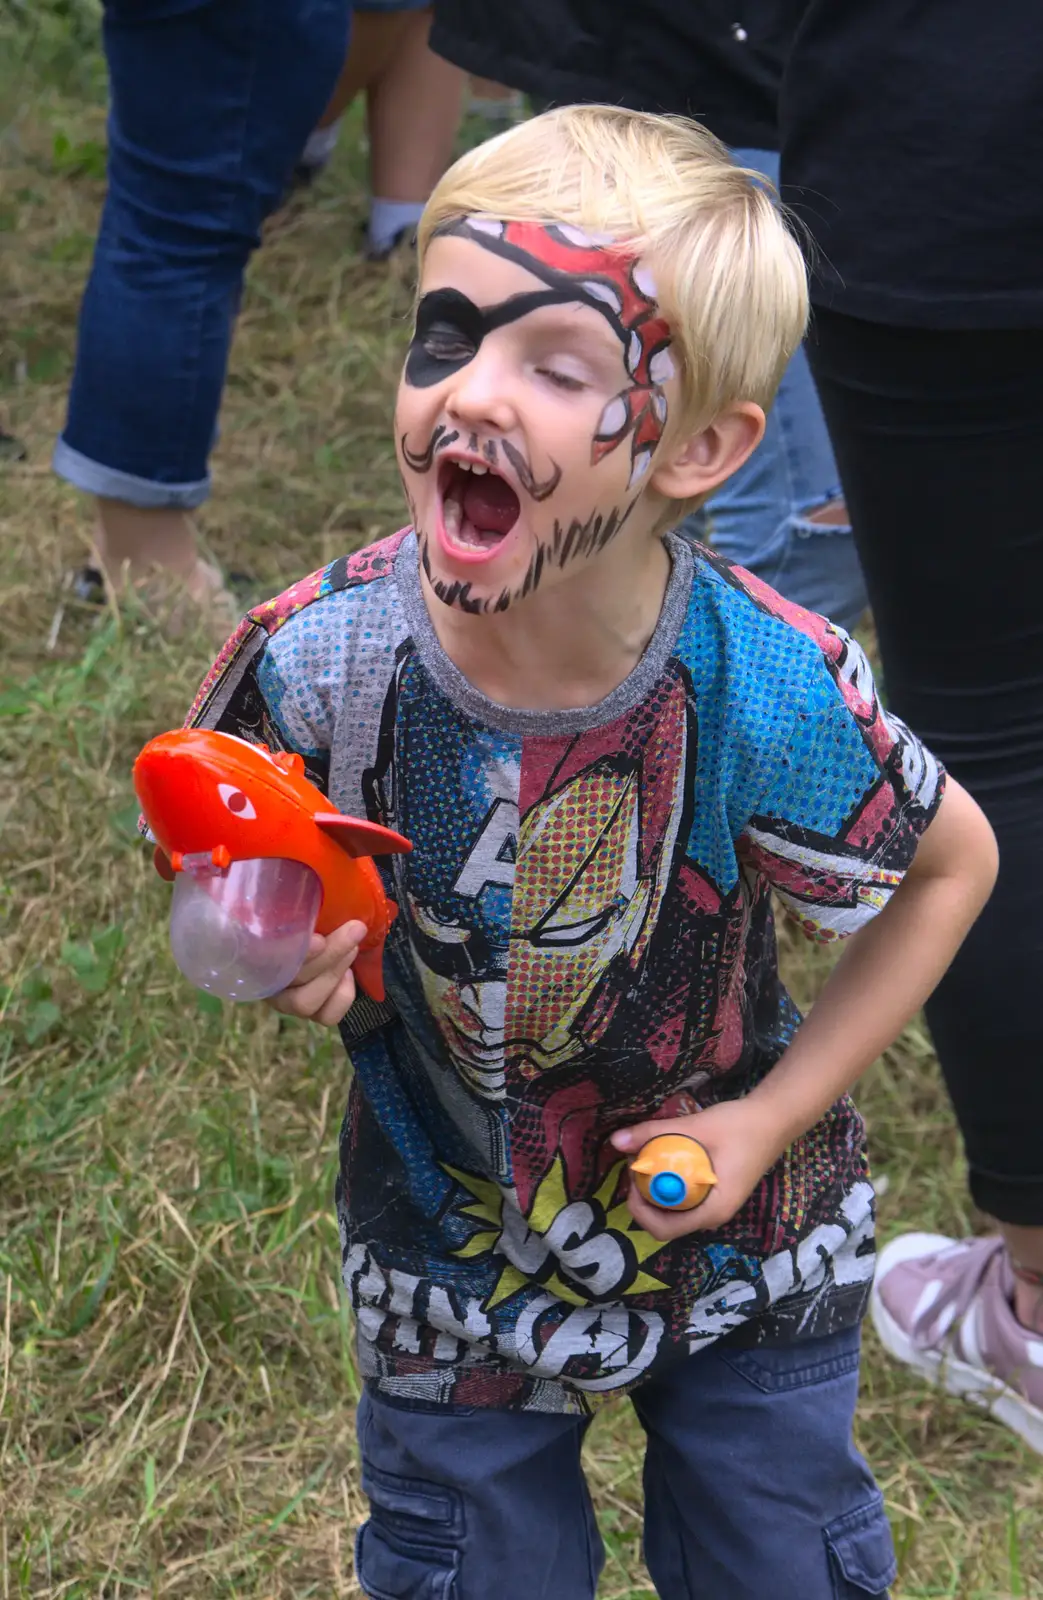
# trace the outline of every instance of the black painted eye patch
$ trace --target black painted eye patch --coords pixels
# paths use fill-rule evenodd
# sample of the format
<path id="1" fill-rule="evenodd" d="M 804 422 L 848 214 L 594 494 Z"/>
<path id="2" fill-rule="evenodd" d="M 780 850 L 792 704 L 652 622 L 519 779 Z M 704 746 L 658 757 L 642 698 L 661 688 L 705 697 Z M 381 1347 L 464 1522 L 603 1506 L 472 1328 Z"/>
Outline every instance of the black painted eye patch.
<path id="1" fill-rule="evenodd" d="M 545 306 L 567 304 L 590 304 L 583 294 L 550 288 L 514 295 L 494 305 L 481 308 L 455 288 L 436 289 L 423 296 L 417 310 L 415 330 L 407 355 L 404 372 L 405 381 L 416 388 L 433 386 L 459 371 L 473 359 L 485 337 L 491 332 Z"/>

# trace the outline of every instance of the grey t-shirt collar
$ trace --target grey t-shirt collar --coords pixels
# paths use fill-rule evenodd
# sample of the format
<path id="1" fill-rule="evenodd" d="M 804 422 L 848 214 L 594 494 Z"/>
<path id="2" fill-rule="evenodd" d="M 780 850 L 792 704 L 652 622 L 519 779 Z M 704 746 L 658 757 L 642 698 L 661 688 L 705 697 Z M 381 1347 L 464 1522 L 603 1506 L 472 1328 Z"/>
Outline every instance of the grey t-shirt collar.
<path id="1" fill-rule="evenodd" d="M 479 724 L 524 736 L 574 734 L 605 724 L 636 707 L 656 683 L 675 649 L 688 606 L 696 560 L 690 542 L 671 532 L 665 538 L 672 568 L 657 626 L 641 659 L 627 677 L 607 697 L 592 706 L 563 709 L 533 710 L 502 706 L 476 689 L 446 654 L 434 631 L 422 590 L 416 536 L 412 531 L 402 542 L 395 559 L 395 579 L 410 635 L 426 670 L 447 698 Z"/>

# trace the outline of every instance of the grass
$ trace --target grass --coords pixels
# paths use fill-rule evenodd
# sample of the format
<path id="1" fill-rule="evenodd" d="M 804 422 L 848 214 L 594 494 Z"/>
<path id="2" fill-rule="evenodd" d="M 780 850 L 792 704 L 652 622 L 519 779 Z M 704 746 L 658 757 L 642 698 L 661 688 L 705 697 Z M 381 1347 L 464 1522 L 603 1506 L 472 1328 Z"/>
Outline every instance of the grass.
<path id="1" fill-rule="evenodd" d="M 25 461 L 0 460 L 3 638 L 0 708 L 0 846 L 4 854 L 0 962 L 0 1597 L 357 1597 L 349 1552 L 363 1513 L 351 1421 L 357 1387 L 330 1196 L 347 1065 L 331 1038 L 256 1010 L 221 1009 L 183 984 L 165 952 L 165 893 L 135 838 L 130 762 L 148 735 L 179 720 L 208 658 L 204 639 L 166 646 L 141 616 L 83 612 L 62 591 L 63 576 L 89 550 L 89 508 L 49 474 L 48 459 L 72 365 L 75 319 L 102 191 L 103 116 L 97 67 L 75 6 L 45 36 L 46 78 L 23 62 L 0 82 L 0 427 L 26 444 Z M 361 157 L 354 137 L 315 193 L 278 220 L 251 274 L 233 358 L 205 534 L 222 559 L 272 589 L 400 521 L 388 422 L 403 333 L 403 292 L 357 258 Z M 901 1559 L 898 1599 L 1043 1597 L 1043 1463 L 999 1426 L 930 1391 L 884 1360 L 870 1332 L 858 1433 L 886 1492 Z M 960 1232 L 981 1222 L 969 1213 L 957 1135 L 926 1036 L 914 1027 L 870 1076 L 863 1092 L 877 1171 L 889 1180 L 880 1208 L 883 1233 L 911 1226 Z M 598 1417 L 587 1454 L 608 1555 L 603 1600 L 637 1600 L 652 1593 L 640 1559 L 640 1439 L 628 1406 Z M 814 952 L 788 952 L 796 988 L 809 996 L 823 974 Z M 0 5 L 0 58 L 14 24 Z"/>

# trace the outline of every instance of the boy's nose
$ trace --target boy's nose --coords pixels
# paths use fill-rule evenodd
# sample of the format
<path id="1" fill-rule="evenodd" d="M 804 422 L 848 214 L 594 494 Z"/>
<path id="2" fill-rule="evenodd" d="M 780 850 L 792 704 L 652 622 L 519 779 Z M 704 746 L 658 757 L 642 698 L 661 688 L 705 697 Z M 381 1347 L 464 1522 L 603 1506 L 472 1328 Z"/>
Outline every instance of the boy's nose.
<path id="1" fill-rule="evenodd" d="M 502 364 L 481 350 L 476 357 L 457 373 L 451 381 L 445 408 L 452 418 L 470 431 L 504 433 L 510 430 L 516 421 L 515 410 Z"/>

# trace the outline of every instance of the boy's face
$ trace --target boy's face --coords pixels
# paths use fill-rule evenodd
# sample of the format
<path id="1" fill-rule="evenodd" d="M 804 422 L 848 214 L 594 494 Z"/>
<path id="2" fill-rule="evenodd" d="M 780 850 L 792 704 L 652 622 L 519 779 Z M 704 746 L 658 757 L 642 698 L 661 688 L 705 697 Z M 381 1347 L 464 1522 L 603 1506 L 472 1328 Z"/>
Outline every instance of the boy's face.
<path id="1" fill-rule="evenodd" d="M 432 239 L 424 263 L 416 325 L 399 388 L 396 410 L 397 453 L 428 580 L 441 602 L 475 613 L 502 611 L 530 594 L 561 583 L 628 527 L 628 537 L 650 530 L 658 513 L 644 493 L 653 457 L 678 387 L 669 350 L 670 334 L 639 263 L 563 227 L 463 219 Z"/>

